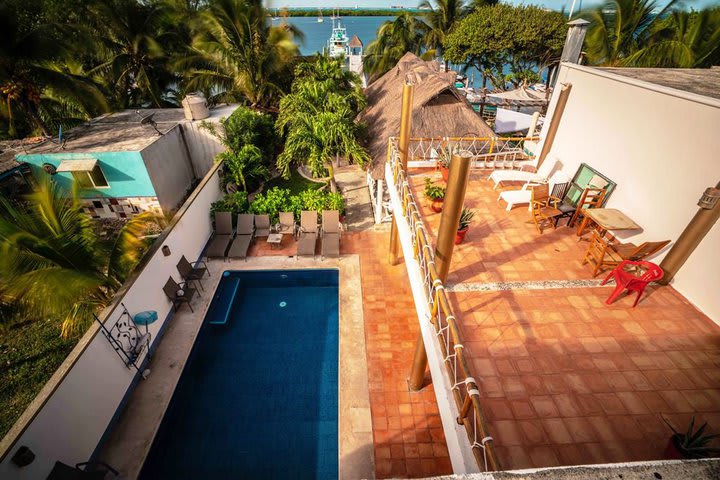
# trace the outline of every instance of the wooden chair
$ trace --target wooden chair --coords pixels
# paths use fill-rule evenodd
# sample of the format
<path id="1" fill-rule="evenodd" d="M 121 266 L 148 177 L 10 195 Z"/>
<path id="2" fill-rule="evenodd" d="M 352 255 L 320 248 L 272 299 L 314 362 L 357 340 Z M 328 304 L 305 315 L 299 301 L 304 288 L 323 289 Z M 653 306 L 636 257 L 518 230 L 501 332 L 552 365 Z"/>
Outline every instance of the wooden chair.
<path id="1" fill-rule="evenodd" d="M 583 259 L 582 264 L 590 263 L 594 265 L 593 274 L 594 278 L 602 268 L 614 268 L 620 264 L 623 260 L 640 261 L 657 252 L 670 243 L 670 240 L 654 242 L 645 242 L 638 246 L 632 243 L 612 243 L 606 239 L 595 230 L 592 230 L 593 238 Z"/>
<path id="2" fill-rule="evenodd" d="M 588 187 L 584 189 L 582 194 L 575 207 L 571 217 L 568 222 L 568 226 L 571 226 L 575 224 L 583 214 L 583 209 L 588 208 L 598 208 L 602 206 L 605 196 L 607 192 L 604 188 Z M 581 235 L 579 231 L 577 235 Z M 562 211 L 562 205 L 560 208 Z"/>
<path id="3" fill-rule="evenodd" d="M 563 213 L 556 208 L 561 199 L 550 195 L 548 184 L 543 184 L 532 187 L 531 194 L 531 213 L 533 221 L 539 233 L 543 234 L 543 224 L 549 224 L 556 229 L 556 217 Z"/>

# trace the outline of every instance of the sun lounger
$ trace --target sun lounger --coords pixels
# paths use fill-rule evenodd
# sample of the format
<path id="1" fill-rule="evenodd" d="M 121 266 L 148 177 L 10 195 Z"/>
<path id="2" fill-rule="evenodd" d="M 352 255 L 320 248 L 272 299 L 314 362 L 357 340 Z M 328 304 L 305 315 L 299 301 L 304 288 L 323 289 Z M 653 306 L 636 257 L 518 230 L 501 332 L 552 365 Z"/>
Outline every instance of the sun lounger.
<path id="1" fill-rule="evenodd" d="M 297 249 L 297 256 L 314 256 L 318 231 L 317 230 L 317 213 L 314 211 L 301 211 L 301 223 L 298 236 Z"/>
<path id="2" fill-rule="evenodd" d="M 279 215 L 279 222 L 276 227 L 277 233 L 282 234 L 287 234 L 295 236 L 296 232 L 296 224 L 293 212 L 280 212 Z"/>
<path id="3" fill-rule="evenodd" d="M 321 251 L 321 256 L 326 257 L 338 257 L 340 254 L 340 237 L 341 229 L 338 211 L 323 211 L 322 214 Z"/>
<path id="4" fill-rule="evenodd" d="M 215 212 L 215 229 L 213 237 L 206 250 L 206 258 L 220 258 L 225 257 L 228 247 L 232 241 L 233 233 L 231 212 Z"/>
<path id="5" fill-rule="evenodd" d="M 254 227 L 253 226 L 253 214 L 239 214 L 237 220 L 237 234 L 230 247 L 228 254 L 228 258 L 240 258 L 245 259 L 253 236 Z"/>
<path id="6" fill-rule="evenodd" d="M 561 167 L 560 162 L 556 161 L 557 162 L 545 162 L 542 164 L 537 172 L 533 172 L 524 170 L 494 170 L 488 178 L 494 183 L 494 188 L 496 189 L 504 182 L 516 181 L 517 182 L 547 183 L 550 176 Z"/>
<path id="7" fill-rule="evenodd" d="M 501 192 L 498 198 L 498 201 L 503 200 L 508 204 L 506 210 L 509 211 L 516 205 L 525 204 L 530 204 L 531 200 L 531 191 L 533 187 L 546 183 L 544 182 L 527 181 L 520 190 L 508 190 Z M 568 182 L 567 177 L 558 171 L 549 181 L 551 190 L 555 185 Z"/>
<path id="8" fill-rule="evenodd" d="M 270 220 L 268 215 L 254 215 L 255 229 L 254 237 L 268 237 L 270 233 Z"/>

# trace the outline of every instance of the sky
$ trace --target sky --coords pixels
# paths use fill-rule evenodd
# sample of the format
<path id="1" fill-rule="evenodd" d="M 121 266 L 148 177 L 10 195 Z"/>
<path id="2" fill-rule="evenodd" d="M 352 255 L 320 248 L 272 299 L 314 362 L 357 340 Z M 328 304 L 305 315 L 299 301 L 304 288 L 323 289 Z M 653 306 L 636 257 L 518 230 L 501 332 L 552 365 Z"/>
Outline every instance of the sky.
<path id="1" fill-rule="evenodd" d="M 325 9 L 336 7 L 352 7 L 357 6 L 361 8 L 386 8 L 391 5 L 400 5 L 408 7 L 416 7 L 420 2 L 420 0 L 310 0 L 266 0 L 265 5 L 271 8 L 280 8 L 285 6 L 292 7 L 321 7 Z M 508 3 L 518 4 L 523 3 L 544 6 L 557 10 L 561 10 L 564 6 L 566 11 L 569 11 L 572 0 L 508 0 Z M 720 3 L 720 0 L 686 0 L 684 3 L 686 7 L 693 7 L 697 9 L 714 4 Z M 585 6 L 602 3 L 602 0 L 577 0 L 576 9 L 580 7 L 581 2 Z M 658 0 L 658 5 L 664 5 L 666 2 L 662 0 Z"/>

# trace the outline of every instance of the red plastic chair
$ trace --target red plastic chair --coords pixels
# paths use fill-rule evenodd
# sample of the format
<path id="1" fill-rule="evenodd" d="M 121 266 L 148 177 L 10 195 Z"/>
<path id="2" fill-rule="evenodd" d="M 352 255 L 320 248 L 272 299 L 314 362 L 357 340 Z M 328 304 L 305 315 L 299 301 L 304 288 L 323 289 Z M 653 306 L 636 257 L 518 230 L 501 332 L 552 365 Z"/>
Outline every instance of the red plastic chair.
<path id="1" fill-rule="evenodd" d="M 663 270 L 657 265 L 652 262 L 624 260 L 614 269 L 609 273 L 602 283 L 604 286 L 611 276 L 615 278 L 616 288 L 608 298 L 605 303 L 609 305 L 615 301 L 620 294 L 627 290 L 630 292 L 634 291 L 638 293 L 632 308 L 636 306 L 645 289 L 649 283 L 660 280 L 664 274 Z M 640 276 L 631 271 L 634 267 L 635 270 L 646 270 Z"/>

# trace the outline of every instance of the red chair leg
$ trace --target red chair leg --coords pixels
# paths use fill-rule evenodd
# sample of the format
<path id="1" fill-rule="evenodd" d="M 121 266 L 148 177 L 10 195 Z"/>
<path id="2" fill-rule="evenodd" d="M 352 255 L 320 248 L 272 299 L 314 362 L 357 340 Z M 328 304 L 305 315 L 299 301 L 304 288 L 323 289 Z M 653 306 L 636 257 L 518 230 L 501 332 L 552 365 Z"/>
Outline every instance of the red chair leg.
<path id="1" fill-rule="evenodd" d="M 601 284 L 601 285 L 605 285 L 607 283 L 611 276 L 613 276 L 614 270 L 609 273 L 608 274 L 605 278 Z"/>
<path id="2" fill-rule="evenodd" d="M 632 307 L 633 308 L 637 305 L 644 291 L 647 284 L 643 284 L 637 288 L 637 296 Z"/>
<path id="3" fill-rule="evenodd" d="M 618 283 L 615 288 L 611 295 L 607 298 L 605 303 L 608 305 L 612 304 L 619 296 L 625 289 L 625 286 L 619 283 Z"/>

